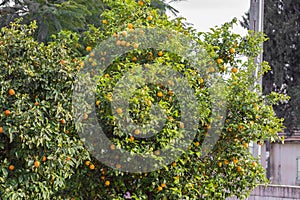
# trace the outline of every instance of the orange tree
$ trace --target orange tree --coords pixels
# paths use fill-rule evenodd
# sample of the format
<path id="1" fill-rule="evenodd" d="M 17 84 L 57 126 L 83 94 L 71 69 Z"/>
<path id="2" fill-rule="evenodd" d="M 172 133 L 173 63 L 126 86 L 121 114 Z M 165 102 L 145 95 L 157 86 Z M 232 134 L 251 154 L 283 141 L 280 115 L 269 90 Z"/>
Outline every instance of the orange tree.
<path id="1" fill-rule="evenodd" d="M 158 15 L 156 10 L 150 7 L 150 1 L 105 1 L 109 8 L 101 16 L 103 26 L 96 28 L 90 25 L 89 30 L 80 35 L 70 32 L 62 32 L 53 37 L 53 42 L 46 44 L 36 42 L 32 36 L 36 27 L 34 22 L 29 25 L 20 25 L 16 22 L 1 30 L 0 40 L 1 84 L 1 106 L 0 137 L 1 159 L 0 194 L 2 199 L 179 199 L 223 199 L 233 195 L 244 199 L 257 184 L 266 182 L 264 169 L 248 150 L 248 144 L 251 140 L 263 146 L 264 140 L 278 141 L 277 133 L 282 127 L 282 120 L 273 115 L 272 105 L 285 98 L 275 93 L 263 96 L 258 92 L 261 88 L 255 82 L 269 67 L 267 63 L 262 63 L 256 77 L 254 59 L 260 51 L 260 45 L 265 39 L 263 35 L 251 33 L 244 37 L 230 32 L 234 21 L 213 29 L 208 33 L 197 33 L 193 28 L 184 26 L 183 19 L 169 20 L 166 15 Z M 176 149 L 165 156 L 163 149 L 169 147 L 178 140 L 182 140 L 187 133 L 192 135 L 187 146 L 179 149 L 180 155 L 162 165 L 154 166 L 130 164 L 124 155 L 138 154 L 142 157 L 151 154 L 155 161 L 167 160 Z M 74 94 L 79 76 L 88 75 L 96 84 L 93 101 L 76 101 L 82 94 Z M 80 134 L 83 128 L 96 118 L 107 140 Z M 187 91 L 174 86 L 178 83 L 185 85 L 194 92 L 193 105 L 189 100 Z M 144 48 L 150 44 L 163 42 L 160 38 L 168 38 L 166 49 L 161 46 Z M 155 134 L 145 138 L 141 137 L 149 128 Z M 121 56 L 112 56 L 118 49 L 127 49 Z M 138 74 L 153 77 L 153 82 L 142 82 L 146 79 Z M 167 68 L 182 75 L 176 80 L 177 73 L 159 77 L 169 73 Z M 216 79 L 221 81 L 221 86 L 212 87 Z M 189 129 L 191 121 L 198 125 L 193 129 Z M 160 30 L 151 34 L 147 34 L 147 30 Z M 107 49 L 99 48 L 103 43 L 107 44 Z M 119 99 L 127 101 L 114 102 L 116 95 Z M 129 73 L 129 79 L 121 79 Z M 202 46 L 196 55 L 197 46 Z M 191 48 L 190 55 L 184 53 Z M 120 154 L 114 152 L 126 152 L 130 154 Z M 154 128 L 162 122 L 161 128 Z M 209 140 L 211 146 L 204 144 Z M 107 148 L 103 148 L 108 140 Z M 142 129 L 148 124 L 148 129 Z"/>

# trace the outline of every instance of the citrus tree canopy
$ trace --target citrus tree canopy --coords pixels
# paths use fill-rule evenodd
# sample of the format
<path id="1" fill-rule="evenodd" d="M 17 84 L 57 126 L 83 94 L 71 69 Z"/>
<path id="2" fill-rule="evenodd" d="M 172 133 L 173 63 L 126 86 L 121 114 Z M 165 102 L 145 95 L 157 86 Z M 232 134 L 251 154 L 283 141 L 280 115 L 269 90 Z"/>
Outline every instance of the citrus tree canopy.
<path id="1" fill-rule="evenodd" d="M 0 199 L 177 199 L 224 199 L 230 196 L 245 198 L 254 187 L 266 181 L 264 170 L 256 158 L 249 153 L 248 144 L 251 140 L 261 145 L 266 140 L 279 140 L 277 133 L 282 127 L 282 120 L 274 116 L 272 106 L 284 97 L 273 92 L 264 96 L 258 92 L 260 88 L 253 74 L 257 67 L 253 61 L 260 51 L 260 45 L 265 39 L 263 34 L 250 32 L 245 37 L 232 33 L 231 29 L 236 20 L 213 29 L 207 33 L 198 33 L 191 27 L 187 27 L 182 19 L 171 20 L 152 6 L 150 1 L 117 0 L 113 1 L 104 0 L 105 5 L 110 9 L 104 9 L 100 17 L 101 26 L 88 25 L 87 30 L 81 33 L 69 31 L 62 31 L 52 37 L 53 41 L 46 44 L 38 42 L 34 37 L 37 26 L 36 22 L 24 23 L 18 20 L 1 29 L 0 36 L 0 149 Z M 154 165 L 149 166 L 146 162 L 136 166 L 132 154 L 144 161 L 150 156 Z M 93 135 L 93 131 L 100 129 L 91 126 L 95 120 L 103 133 L 102 138 Z M 259 76 L 271 68 L 264 61 L 261 65 Z M 153 135 L 142 138 L 146 126 Z M 173 148 L 185 141 L 189 141 L 188 145 Z M 180 153 L 174 160 L 167 160 L 178 152 Z M 92 83 L 96 83 L 94 87 L 89 87 Z M 83 135 L 84 129 L 89 131 Z"/>

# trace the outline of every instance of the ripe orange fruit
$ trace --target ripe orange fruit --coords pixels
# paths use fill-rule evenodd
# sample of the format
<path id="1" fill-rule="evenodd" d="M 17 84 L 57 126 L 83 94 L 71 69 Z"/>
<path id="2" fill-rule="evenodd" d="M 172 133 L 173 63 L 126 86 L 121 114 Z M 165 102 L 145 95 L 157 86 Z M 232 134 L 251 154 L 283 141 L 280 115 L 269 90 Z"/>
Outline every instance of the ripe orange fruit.
<path id="1" fill-rule="evenodd" d="M 99 179 L 104 180 L 105 178 L 105 176 L 101 176 L 101 178 Z"/>
<path id="2" fill-rule="evenodd" d="M 248 148 L 248 143 L 243 143 L 244 148 Z"/>
<path id="3" fill-rule="evenodd" d="M 95 55 L 94 51 L 93 53 L 92 51 L 89 55 L 90 57 L 94 57 Z"/>
<path id="4" fill-rule="evenodd" d="M 238 71 L 239 70 L 235 67 L 232 68 L 232 73 L 237 73 Z"/>
<path id="5" fill-rule="evenodd" d="M 116 164 L 116 168 L 119 169 L 121 168 L 121 164 Z"/>
<path id="6" fill-rule="evenodd" d="M 218 64 L 222 64 L 224 62 L 223 59 L 219 58 L 218 57 L 217 62 Z"/>
<path id="7" fill-rule="evenodd" d="M 136 49 L 140 46 L 138 44 L 134 43 L 132 45 L 134 49 Z"/>
<path id="8" fill-rule="evenodd" d="M 224 164 L 227 165 L 229 164 L 228 160 L 224 160 Z"/>
<path id="9" fill-rule="evenodd" d="M 132 136 L 130 136 L 130 140 L 129 138 L 130 142 L 133 142 L 135 138 Z"/>
<path id="10" fill-rule="evenodd" d="M 238 166 L 237 169 L 238 172 L 242 171 L 242 167 L 240 166 Z"/>
<path id="11" fill-rule="evenodd" d="M 123 112 L 121 108 L 117 108 L 116 112 L 119 114 L 121 114 Z"/>
<path id="12" fill-rule="evenodd" d="M 240 130 L 242 130 L 244 128 L 243 125 L 239 125 L 238 128 Z"/>
<path id="13" fill-rule="evenodd" d="M 112 94 L 108 93 L 110 94 L 107 94 L 107 97 L 108 101 L 112 101 Z"/>
<path id="14" fill-rule="evenodd" d="M 10 115 L 11 114 L 10 110 L 5 110 L 5 112 L 4 112 L 6 116 Z"/>
<path id="15" fill-rule="evenodd" d="M 157 94 L 158 97 L 162 97 L 163 95 L 163 94 L 160 90 Z"/>
<path id="16" fill-rule="evenodd" d="M 38 106 L 39 104 L 40 103 L 36 102 L 35 101 L 34 106 Z"/>
<path id="17" fill-rule="evenodd" d="M 144 5 L 144 2 L 143 1 L 139 1 L 138 4 L 142 6 Z"/>
<path id="18" fill-rule="evenodd" d="M 115 150 L 115 145 L 113 144 L 111 144 L 110 147 L 111 150 Z"/>
<path id="19" fill-rule="evenodd" d="M 116 32 L 114 33 L 113 34 L 114 37 L 118 37 L 118 35 Z"/>
<path id="20" fill-rule="evenodd" d="M 95 169 L 95 165 L 92 164 L 89 166 L 90 170 L 94 170 Z"/>
<path id="21" fill-rule="evenodd" d="M 197 148 L 200 144 L 201 143 L 197 141 L 196 143 L 195 141 L 195 146 L 197 146 Z"/>
<path id="22" fill-rule="evenodd" d="M 86 48 L 86 52 L 87 50 L 88 52 L 92 50 L 93 49 L 89 46 L 87 46 Z"/>
<path id="23" fill-rule="evenodd" d="M 90 161 L 87 160 L 85 163 L 86 166 L 89 166 L 90 165 Z"/>
<path id="24" fill-rule="evenodd" d="M 174 161 L 172 164 L 173 167 L 176 167 L 177 165 L 176 161 L 175 163 Z"/>
<path id="25" fill-rule="evenodd" d="M 133 29 L 133 24 L 129 23 L 128 26 L 129 29 Z"/>
<path id="26" fill-rule="evenodd" d="M 211 125 L 207 124 L 205 126 L 207 127 L 205 128 L 209 130 L 210 128 L 211 130 Z"/>
<path id="27" fill-rule="evenodd" d="M 68 157 L 67 156 L 66 161 L 70 161 L 70 159 L 72 158 Z"/>
<path id="28" fill-rule="evenodd" d="M 40 165 L 40 162 L 39 161 L 35 161 L 34 164 L 34 165 L 37 169 Z"/>
<path id="29" fill-rule="evenodd" d="M 134 132 L 134 134 L 139 135 L 140 134 L 140 130 L 138 129 L 137 128 Z"/>
<path id="30" fill-rule="evenodd" d="M 14 89 L 9 89 L 8 94 L 9 92 L 10 97 L 11 96 L 15 95 L 15 93 Z"/>
<path id="31" fill-rule="evenodd" d="M 106 180 L 108 181 L 105 181 L 105 185 L 108 186 L 110 185 L 110 181 Z"/>
<path id="32" fill-rule="evenodd" d="M 229 51 L 232 55 L 233 54 L 235 53 L 235 49 L 234 48 L 230 48 Z"/>
<path id="33" fill-rule="evenodd" d="M 167 184 L 163 183 L 161 185 L 162 188 L 166 187 L 166 185 Z"/>
<path id="34" fill-rule="evenodd" d="M 125 46 L 126 45 L 126 41 L 124 40 L 121 41 L 121 46 Z"/>
<path id="35" fill-rule="evenodd" d="M 150 100 L 147 100 L 147 104 L 149 107 L 153 104 L 152 103 Z"/>
<path id="36" fill-rule="evenodd" d="M 97 100 L 99 101 L 96 101 L 96 105 L 99 106 L 101 102 L 102 101 Z"/>
<path id="37" fill-rule="evenodd" d="M 257 166 L 257 163 L 256 162 L 252 162 L 252 166 L 255 167 Z"/>
<path id="38" fill-rule="evenodd" d="M 107 24 L 107 20 L 103 19 L 105 20 L 102 20 L 103 25 L 104 24 Z"/>
<path id="39" fill-rule="evenodd" d="M 64 124 L 66 123 L 65 119 L 61 119 L 61 123 Z"/>
<path id="40" fill-rule="evenodd" d="M 7 168 L 11 171 L 13 171 L 15 169 L 14 165 L 11 165 Z"/>
<path id="41" fill-rule="evenodd" d="M 85 65 L 83 61 L 82 61 L 79 63 L 80 67 L 84 67 L 84 65 Z"/>
<path id="42" fill-rule="evenodd" d="M 64 65 L 67 63 L 65 60 L 61 60 L 61 64 Z"/>
<path id="43" fill-rule="evenodd" d="M 47 159 L 47 157 L 45 156 L 43 156 L 42 160 L 44 163 Z"/>
<path id="44" fill-rule="evenodd" d="M 132 60 L 133 62 L 137 62 L 137 57 L 133 57 Z"/>
<path id="45" fill-rule="evenodd" d="M 3 132 L 3 128 L 1 126 L 0 128 L 0 134 L 4 133 Z"/>
<path id="46" fill-rule="evenodd" d="M 163 56 L 163 52 L 161 51 L 159 51 L 158 54 L 159 57 Z"/>
<path id="47" fill-rule="evenodd" d="M 159 185 L 157 189 L 158 191 L 159 193 L 163 188 L 160 186 Z"/>
<path id="48" fill-rule="evenodd" d="M 150 14 L 147 18 L 148 21 L 151 21 L 153 18 Z"/>
<path id="49" fill-rule="evenodd" d="M 234 164 L 238 163 L 238 159 L 234 158 L 233 161 Z"/>

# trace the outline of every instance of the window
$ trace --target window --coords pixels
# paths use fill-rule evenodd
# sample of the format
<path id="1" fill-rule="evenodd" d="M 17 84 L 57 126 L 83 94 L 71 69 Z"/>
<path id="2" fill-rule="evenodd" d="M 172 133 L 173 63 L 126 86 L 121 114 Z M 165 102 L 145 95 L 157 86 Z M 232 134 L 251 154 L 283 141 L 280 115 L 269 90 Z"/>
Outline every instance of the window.
<path id="1" fill-rule="evenodd" d="M 296 177 L 296 184 L 299 185 L 300 183 L 300 157 L 297 157 L 296 162 L 297 166 L 296 170 L 297 168 Z"/>

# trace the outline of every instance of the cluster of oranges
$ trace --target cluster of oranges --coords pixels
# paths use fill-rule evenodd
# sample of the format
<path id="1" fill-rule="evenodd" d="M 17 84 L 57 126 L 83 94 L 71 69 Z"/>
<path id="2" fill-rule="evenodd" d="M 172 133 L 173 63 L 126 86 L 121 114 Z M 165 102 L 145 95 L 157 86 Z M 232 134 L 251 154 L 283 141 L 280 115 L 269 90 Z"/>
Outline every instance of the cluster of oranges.
<path id="1" fill-rule="evenodd" d="M 243 172 L 244 174 L 242 166 L 238 165 L 239 160 L 236 158 L 232 158 L 232 162 L 236 167 L 237 172 Z M 218 165 L 220 168 L 224 165 L 222 164 L 226 165 L 229 165 L 229 161 L 226 159 L 222 162 L 218 162 Z M 253 161 L 251 164 L 255 169 L 257 167 L 257 163 Z"/>
<path id="2" fill-rule="evenodd" d="M 158 189 L 158 192 L 162 191 L 164 187 L 165 189 L 166 185 L 167 184 L 163 183 L 159 186 L 158 185 L 157 191 Z"/>
<path id="3" fill-rule="evenodd" d="M 35 168 L 39 168 L 41 163 L 39 163 L 41 162 L 37 160 L 35 161 L 34 161 L 33 165 Z M 8 169 L 11 171 L 14 171 L 15 167 L 14 165 L 9 165 Z M 47 159 L 47 157 L 45 156 L 43 156 L 42 160 L 44 163 Z"/>
<path id="4" fill-rule="evenodd" d="M 10 96 L 14 96 L 16 94 L 14 89 L 10 89 L 9 88 L 8 93 Z M 8 109 L 4 111 L 5 116 L 9 116 L 11 113 L 12 112 Z M 4 133 L 3 132 L 3 128 L 4 127 L 0 126 L 0 134 Z"/>
<path id="5" fill-rule="evenodd" d="M 9 93 L 10 96 L 14 96 L 15 94 L 15 90 L 13 89 L 9 89 L 8 93 Z M 4 111 L 4 113 L 7 117 L 8 116 L 11 114 L 11 111 L 7 109 L 7 110 Z"/>
<path id="6" fill-rule="evenodd" d="M 219 58 L 216 60 L 217 64 L 222 65 L 224 65 L 220 68 L 224 70 L 226 69 L 226 67 L 225 65 L 222 64 L 224 64 L 224 60 L 221 58 Z M 235 54 L 236 52 L 235 48 L 230 48 L 229 51 L 230 54 Z M 237 73 L 238 71 L 239 70 L 235 67 L 234 66 L 231 70 L 232 73 Z M 214 72 L 214 69 L 213 71 L 209 70 L 210 72 Z"/>
<path id="7" fill-rule="evenodd" d="M 105 172 L 102 168 L 101 171 L 102 176 L 99 178 L 104 181 L 105 179 Z M 108 180 L 107 179 L 104 183 L 106 187 L 107 185 L 107 188 L 110 184 L 110 181 Z"/>
<path id="8" fill-rule="evenodd" d="M 93 164 L 88 160 L 85 162 L 85 165 L 89 167 L 90 170 L 94 170 L 95 169 L 95 165 Z"/>

